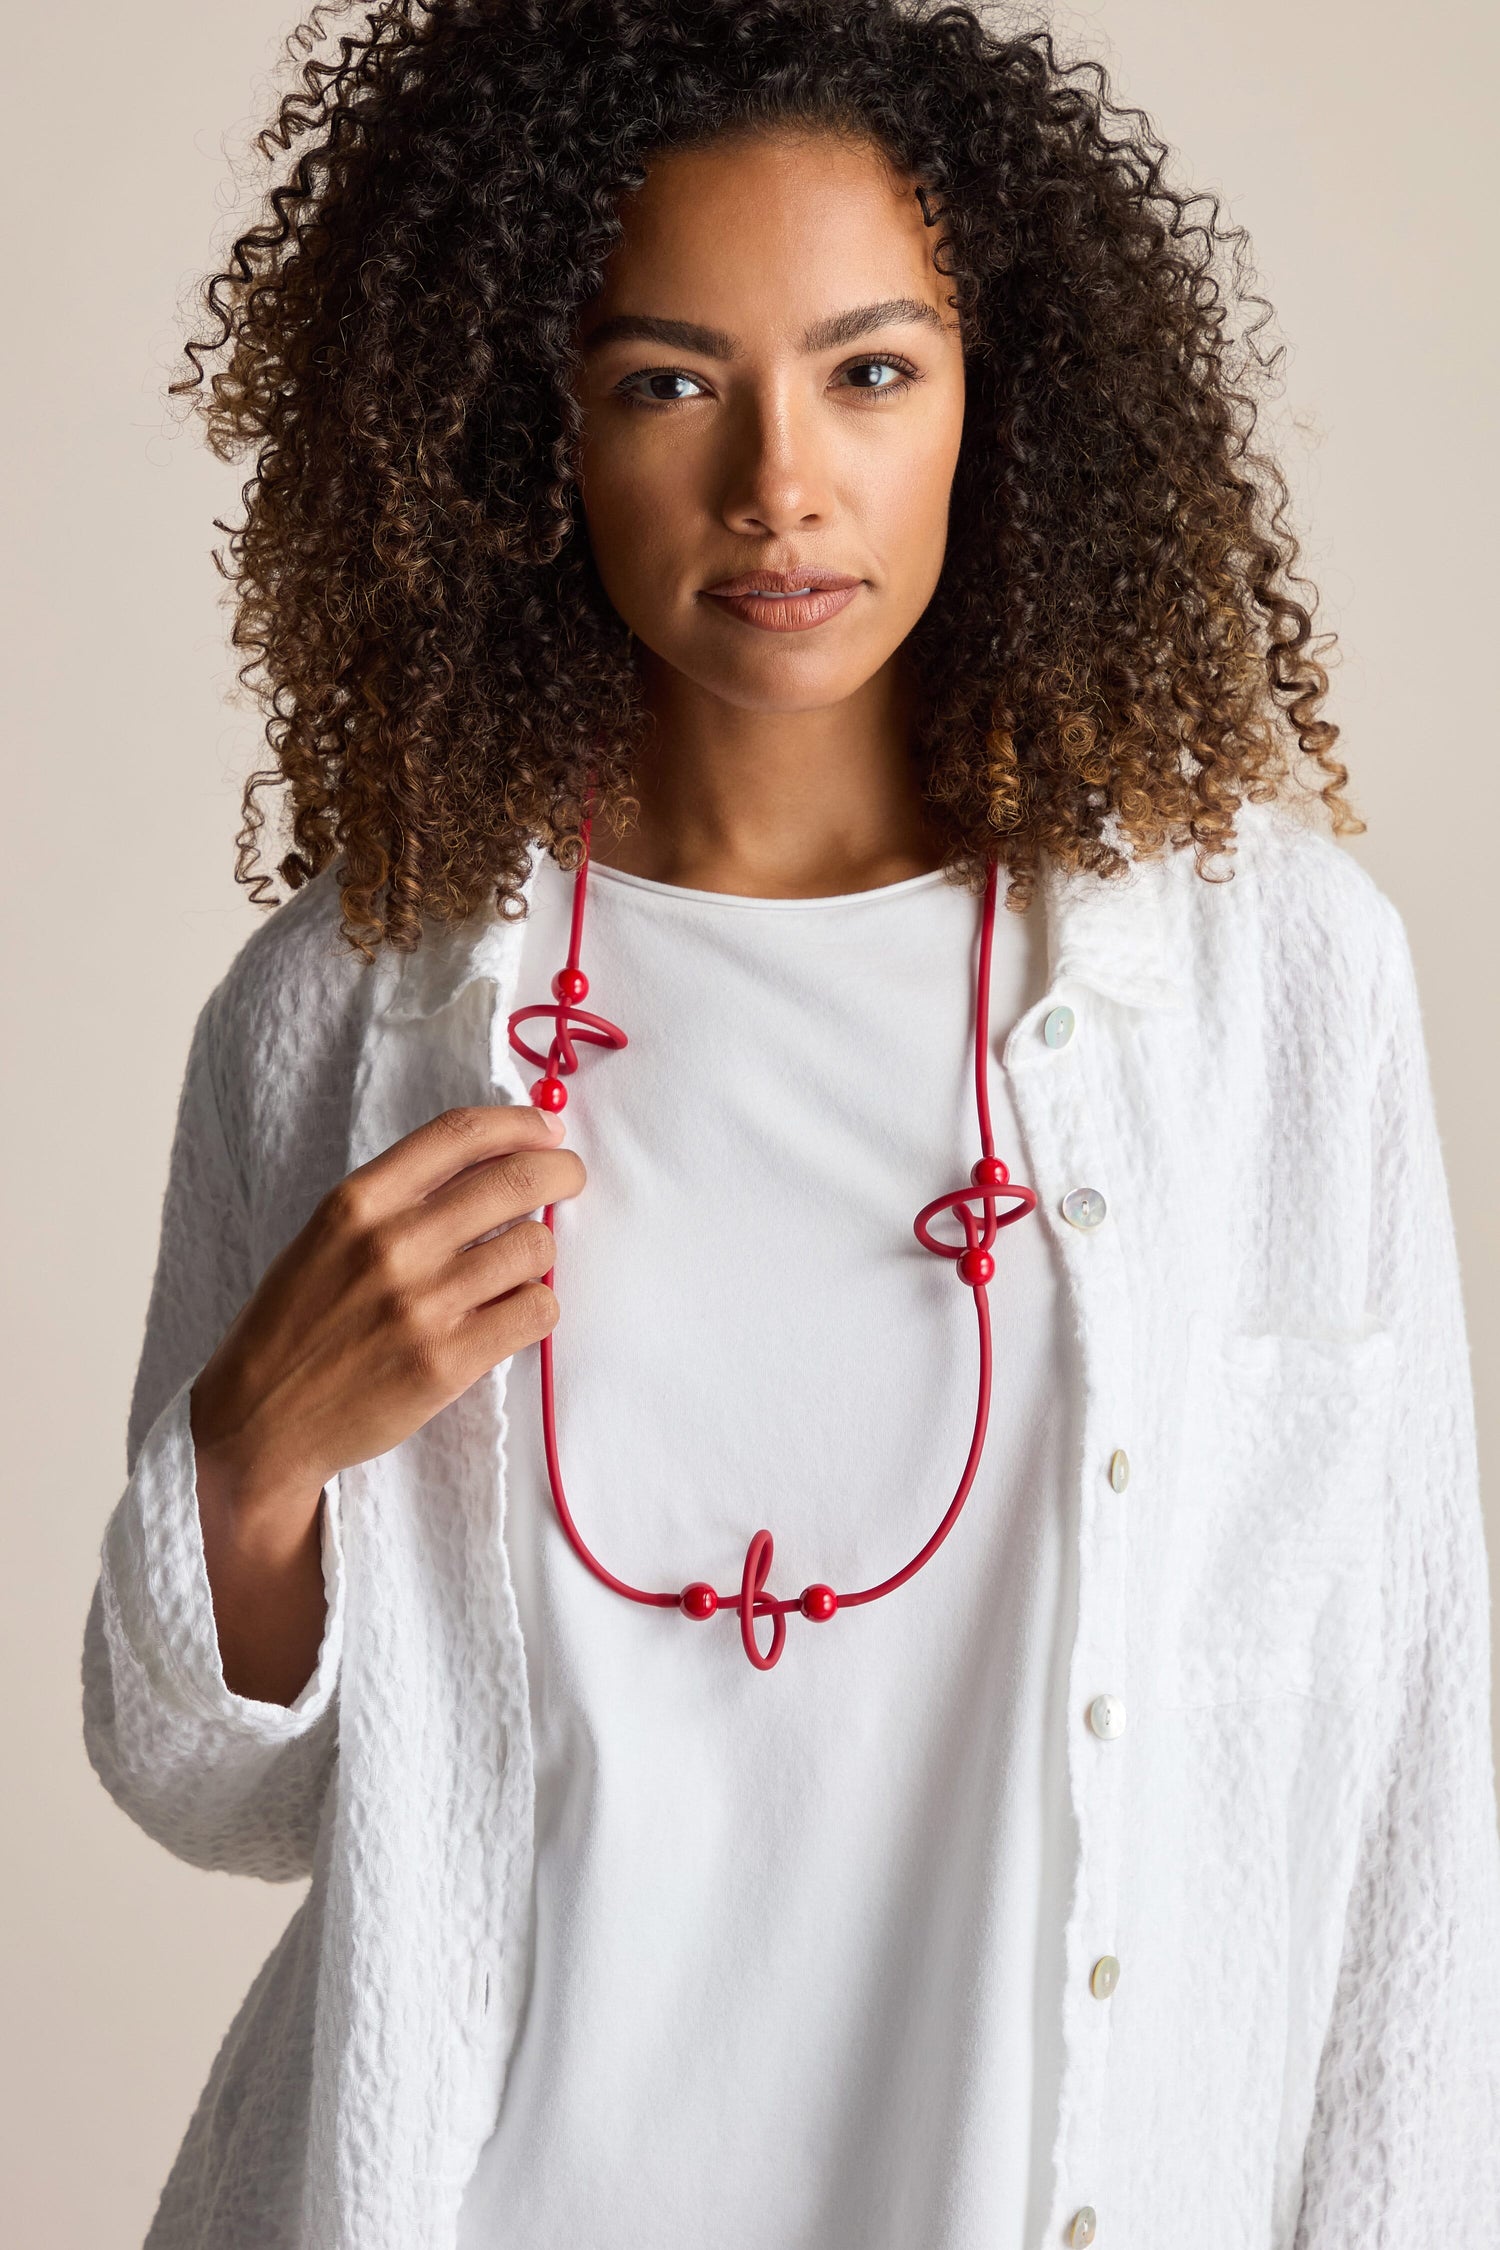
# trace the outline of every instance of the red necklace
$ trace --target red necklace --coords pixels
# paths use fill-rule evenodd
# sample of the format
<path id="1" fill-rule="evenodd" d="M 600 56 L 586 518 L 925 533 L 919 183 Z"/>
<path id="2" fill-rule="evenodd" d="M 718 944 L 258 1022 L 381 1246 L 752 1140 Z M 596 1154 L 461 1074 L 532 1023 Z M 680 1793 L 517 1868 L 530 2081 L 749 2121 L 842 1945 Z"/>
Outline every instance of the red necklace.
<path id="1" fill-rule="evenodd" d="M 738 1591 L 722 1595 L 706 1582 L 694 1581 L 679 1591 L 649 1591 L 615 1577 L 593 1554 L 578 1531 L 564 1493 L 557 1442 L 551 1333 L 540 1341 L 541 1396 L 546 1457 L 553 1500 L 562 1529 L 578 1557 L 606 1586 L 635 1603 L 678 1610 L 691 1619 L 706 1620 L 722 1609 L 738 1611 L 744 1652 L 756 1668 L 768 1671 L 781 1657 L 789 1611 L 817 1622 L 895 1591 L 930 1559 L 956 1522 L 977 1471 L 986 1435 L 991 1387 L 991 1336 L 986 1286 L 995 1271 L 991 1248 L 998 1231 L 1036 1208 L 1035 1192 L 1010 1180 L 1007 1165 L 994 1154 L 987 1086 L 990 970 L 998 874 L 991 865 L 984 893 L 977 972 L 974 1032 L 975 1093 L 982 1153 L 972 1166 L 971 1184 L 936 1198 L 918 1212 L 913 1229 L 925 1249 L 956 1261 L 957 1275 L 973 1292 L 979 1331 L 978 1404 L 968 1458 L 955 1494 L 932 1535 L 902 1568 L 873 1586 L 845 1594 L 816 1582 L 789 1599 L 765 1591 L 774 1549 L 770 1530 L 758 1529 L 748 1544 Z M 582 822 L 582 854 L 575 876 L 568 962 L 551 980 L 555 1002 L 516 1009 L 508 1018 L 510 1046 L 546 1074 L 530 1088 L 534 1105 L 559 1112 L 569 1098 L 562 1079 L 577 1068 L 576 1040 L 618 1050 L 627 1044 L 626 1034 L 607 1020 L 580 1007 L 590 985 L 579 964 L 585 904 L 591 818 Z M 535 1017 L 551 1018 L 555 1033 L 545 1057 L 525 1042 L 517 1027 Z M 955 1246 L 932 1238 L 929 1222 L 948 1209 L 957 1214 L 965 1239 Z M 771 1642 L 764 1652 L 758 1647 L 754 1621 L 763 1615 L 772 1618 Z M 543 1216 L 550 1227 L 555 1207 L 548 1205 Z M 982 1224 L 975 1219 L 974 1204 L 982 1207 Z"/>

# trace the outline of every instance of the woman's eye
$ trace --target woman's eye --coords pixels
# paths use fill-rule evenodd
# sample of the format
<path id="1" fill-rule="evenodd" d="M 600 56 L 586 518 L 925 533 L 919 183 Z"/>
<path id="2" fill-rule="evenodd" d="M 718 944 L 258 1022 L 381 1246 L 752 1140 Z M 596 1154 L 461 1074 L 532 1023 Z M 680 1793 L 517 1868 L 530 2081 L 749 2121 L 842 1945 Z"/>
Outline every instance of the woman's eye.
<path id="1" fill-rule="evenodd" d="M 698 380 L 681 371 L 657 369 L 644 371 L 628 378 L 617 387 L 619 395 L 631 404 L 653 405 L 669 405 L 698 394 L 690 390 L 673 392 L 669 386 L 693 384 Z M 634 386 L 649 386 L 644 394 Z"/>
<path id="2" fill-rule="evenodd" d="M 842 372 L 855 379 L 850 387 L 879 395 L 906 390 L 916 374 L 916 369 L 904 360 L 889 358 L 874 358 L 853 363 Z M 882 375 L 891 376 L 892 380 L 879 380 Z"/>

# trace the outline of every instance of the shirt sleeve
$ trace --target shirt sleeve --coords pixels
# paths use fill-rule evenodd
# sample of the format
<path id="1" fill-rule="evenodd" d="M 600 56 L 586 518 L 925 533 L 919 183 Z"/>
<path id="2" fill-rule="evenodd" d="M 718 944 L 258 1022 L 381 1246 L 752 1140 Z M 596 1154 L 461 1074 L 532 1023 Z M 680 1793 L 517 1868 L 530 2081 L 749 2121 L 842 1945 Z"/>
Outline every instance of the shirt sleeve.
<path id="1" fill-rule="evenodd" d="M 1294 2250 L 1341 2250 L 1354 2241 L 1424 2250 L 1467 2239 L 1500 2205 L 1500 1856 L 1492 1741 L 1489 1577 L 1478 1484 L 1473 1391 L 1454 1232 L 1410 948 L 1396 908 L 1382 899 L 1378 1061 L 1373 1098 L 1372 1308 L 1395 1333 L 1394 1396 L 1386 1503 L 1386 1667 L 1334 2005 L 1321 2059 Z"/>
<path id="2" fill-rule="evenodd" d="M 202 1544 L 189 1401 L 192 1383 L 253 1287 L 247 1200 L 226 1136 L 215 1084 L 219 993 L 206 1002 L 195 1027 L 178 1106 L 154 1275 L 132 1400 L 127 1445 L 127 1483 L 107 1523 L 84 1635 L 82 1671 L 84 1740 L 94 1771 L 123 1810 L 167 1850 L 196 1865 L 283 1881 L 308 1873 L 336 1749 L 337 1693 L 345 1600 L 337 1478 L 325 1488 L 321 1510 L 321 1545 L 327 1612 L 315 1670 L 289 1708 L 237 1695 L 225 1683 Z"/>

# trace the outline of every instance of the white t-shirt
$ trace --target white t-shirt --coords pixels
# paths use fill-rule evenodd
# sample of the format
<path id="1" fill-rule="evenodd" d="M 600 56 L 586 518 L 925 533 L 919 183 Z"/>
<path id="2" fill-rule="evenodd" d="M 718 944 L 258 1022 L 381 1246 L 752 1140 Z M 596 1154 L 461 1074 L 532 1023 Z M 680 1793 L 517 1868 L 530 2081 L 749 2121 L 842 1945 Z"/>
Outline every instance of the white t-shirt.
<path id="1" fill-rule="evenodd" d="M 508 1541 L 525 1643 L 536 1778 L 533 1952 L 529 1992 L 497 2124 L 464 2199 L 461 2250 L 1030 2250 L 1050 2204 L 1072 1817 L 1066 1784 L 1066 1669 L 1076 1597 L 1071 1488 L 1079 1394 L 1055 1245 L 1035 1213 L 1000 1233 L 990 1291 L 996 1361 L 987 1449 L 962 1513 L 934 1558 L 895 1593 L 819 1624 L 791 1614 L 780 1664 L 763 1674 L 747 1663 L 732 1607 L 705 1622 L 627 1602 L 586 1571 L 556 1522 L 543 1451 L 537 1346 L 516 1355 L 508 1379 Z M 965 1181 L 980 1150 L 973 1092 L 972 1008 L 980 900 L 935 874 L 821 900 L 740 898 L 667 885 L 595 865 L 590 870 L 583 956 L 592 1008 L 629 1034 L 622 1052 L 583 1047 L 569 1089 L 567 1140 L 589 1167 L 584 1191 L 557 1206 L 555 1371 L 562 1483 L 583 1537 L 617 1575 L 652 1589 L 737 1586 L 751 1534 L 772 1531 L 771 1593 L 865 1587 L 904 1564 L 936 1527 L 962 1474 L 975 1414 L 979 1340 L 972 1292 L 912 1232 L 921 1205 Z M 1045 991 L 1041 916 L 996 913 L 990 1043 L 995 1148 L 1023 1182 L 1028 1172 L 998 1056 L 1013 1019 Z M 573 879 L 543 857 L 525 942 L 517 1002 L 545 1000 L 566 952 Z"/>

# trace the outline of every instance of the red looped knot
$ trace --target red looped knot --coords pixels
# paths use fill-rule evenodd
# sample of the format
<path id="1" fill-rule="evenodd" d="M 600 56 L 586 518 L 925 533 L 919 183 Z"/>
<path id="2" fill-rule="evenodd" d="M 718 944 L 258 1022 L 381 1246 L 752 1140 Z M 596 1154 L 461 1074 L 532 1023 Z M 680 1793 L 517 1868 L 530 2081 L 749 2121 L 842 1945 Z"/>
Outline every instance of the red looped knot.
<path id="1" fill-rule="evenodd" d="M 530 1089 L 534 1105 L 555 1112 L 566 1106 L 567 1093 L 561 1079 L 578 1069 L 577 1041 L 619 1050 L 628 1044 L 627 1035 L 611 1021 L 576 1006 L 572 996 L 583 997 L 589 986 L 581 970 L 563 970 L 554 977 L 553 986 L 559 997 L 554 1004 L 540 1003 L 514 1010 L 508 1018 L 509 1045 L 528 1061 L 544 1070 L 545 1076 Z M 543 1055 L 519 1035 L 520 1024 L 537 1017 L 550 1018 L 555 1028 L 549 1051 Z"/>
<path id="2" fill-rule="evenodd" d="M 780 1658 L 786 1635 L 785 1605 L 763 1594 L 774 1550 L 774 1542 L 770 1530 L 762 1529 L 754 1534 L 747 1549 L 738 1604 L 743 1645 L 750 1662 L 761 1671 L 770 1670 Z M 769 1614 L 773 1620 L 771 1641 L 764 1655 L 758 1648 L 755 1635 L 756 1614 Z"/>
<path id="3" fill-rule="evenodd" d="M 971 1171 L 971 1185 L 931 1200 L 917 1215 L 913 1228 L 924 1249 L 957 1262 L 958 1277 L 974 1289 L 986 1285 L 993 1277 L 995 1266 L 990 1252 L 998 1230 L 1017 1221 L 1037 1206 L 1036 1192 L 1012 1179 L 1004 1160 L 988 1154 L 976 1160 Z M 950 1245 L 934 1237 L 930 1230 L 931 1220 L 949 1209 L 956 1213 L 964 1230 L 964 1242 Z M 982 1227 L 972 1207 L 977 1203 L 982 1214 Z M 1002 1197 L 1010 1208 L 1000 1209 Z"/>

